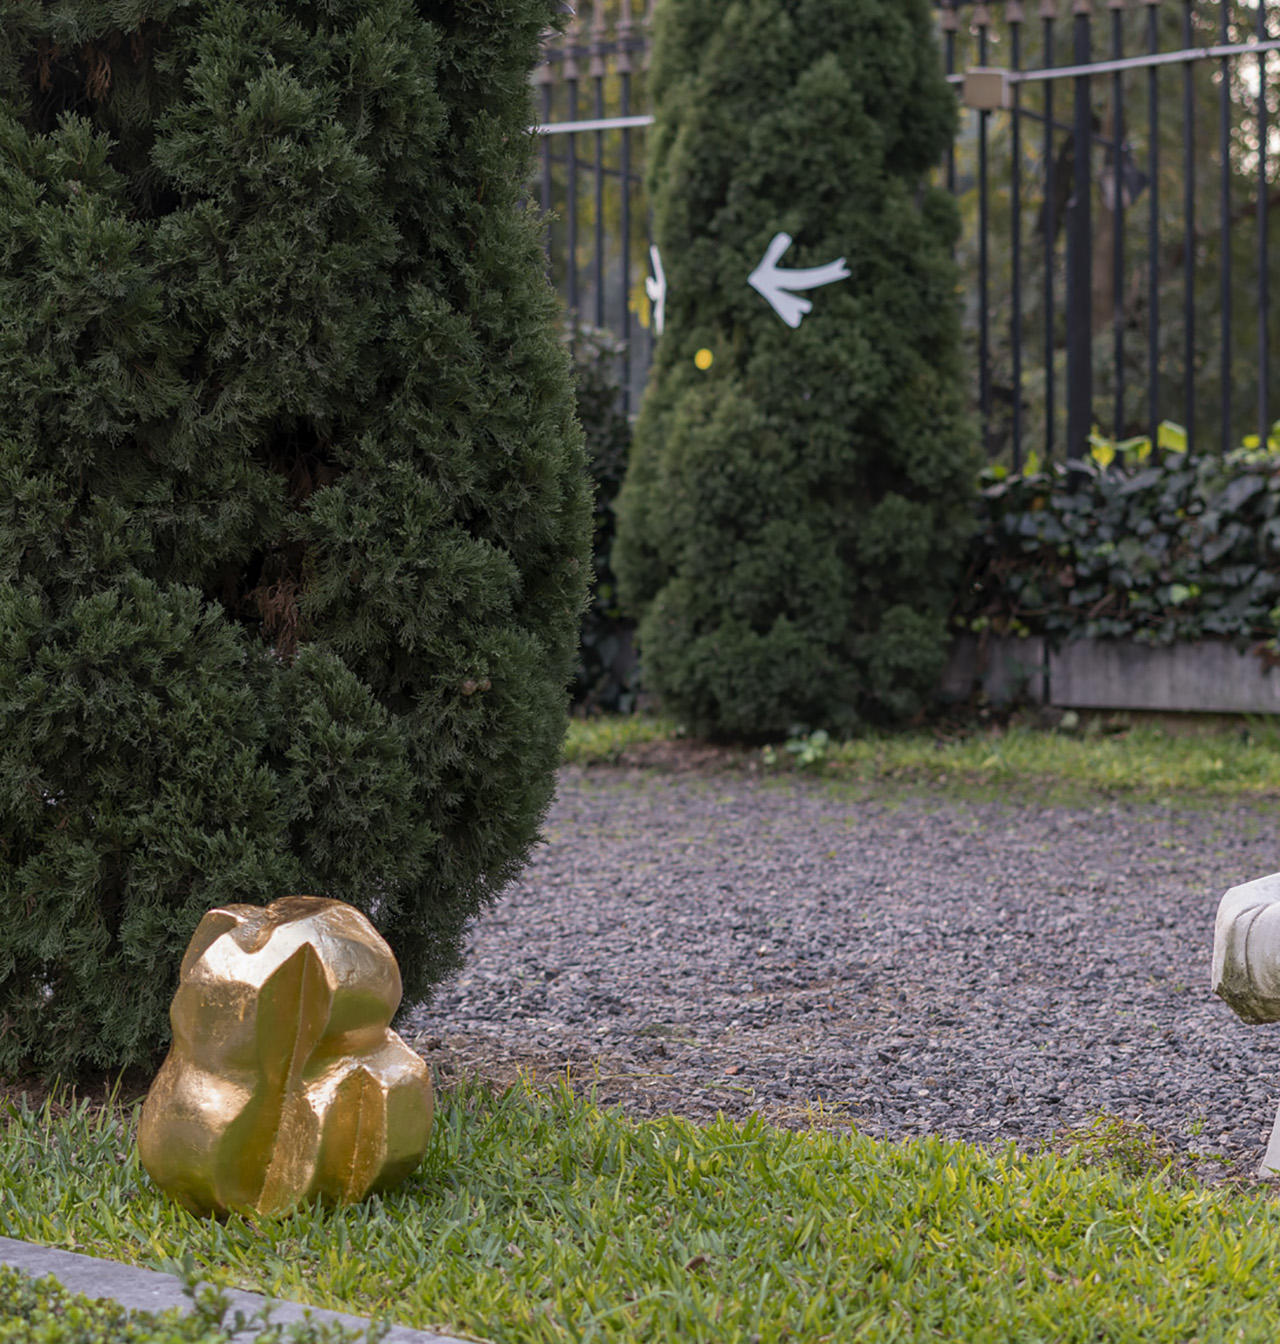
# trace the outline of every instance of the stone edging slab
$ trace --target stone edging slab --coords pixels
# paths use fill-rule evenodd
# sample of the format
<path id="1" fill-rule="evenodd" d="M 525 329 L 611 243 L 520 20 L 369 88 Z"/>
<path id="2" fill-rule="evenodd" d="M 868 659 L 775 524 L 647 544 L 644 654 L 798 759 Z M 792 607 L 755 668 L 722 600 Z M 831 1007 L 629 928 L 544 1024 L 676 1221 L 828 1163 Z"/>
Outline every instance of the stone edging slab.
<path id="1" fill-rule="evenodd" d="M 130 1311 L 161 1312 L 175 1307 L 189 1312 L 192 1302 L 183 1292 L 181 1281 L 172 1275 L 0 1236 L 0 1263 L 17 1269 L 37 1279 L 52 1275 L 68 1290 L 94 1299 L 111 1298 Z M 368 1319 L 241 1291 L 226 1290 L 232 1316 L 238 1310 L 247 1317 L 258 1311 L 269 1299 L 272 1305 L 271 1324 L 291 1324 L 309 1319 L 317 1323 L 333 1323 L 365 1332 L 370 1324 Z M 384 1336 L 384 1344 L 470 1344 L 459 1339 L 393 1324 Z"/>

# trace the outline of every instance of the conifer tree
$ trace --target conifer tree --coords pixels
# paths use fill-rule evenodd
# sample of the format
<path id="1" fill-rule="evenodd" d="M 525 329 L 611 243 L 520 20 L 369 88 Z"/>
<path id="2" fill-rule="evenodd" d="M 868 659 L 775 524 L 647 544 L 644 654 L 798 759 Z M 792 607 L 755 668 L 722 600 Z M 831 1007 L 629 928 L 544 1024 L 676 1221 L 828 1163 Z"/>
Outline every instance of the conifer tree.
<path id="1" fill-rule="evenodd" d="M 843 730 L 862 717 L 904 715 L 922 704 L 941 669 L 952 571 L 970 521 L 975 439 L 963 413 L 956 278 L 948 253 L 957 233 L 953 204 L 928 182 L 955 126 L 955 99 L 942 78 L 928 0 L 663 0 L 651 77 L 657 117 L 648 172 L 657 239 L 667 279 L 666 322 L 619 506 L 619 539 L 613 555 L 625 602 L 638 616 L 642 674 L 667 707 L 699 731 L 749 738 L 784 733 L 797 724 Z M 845 257 L 849 278 L 808 292 L 812 309 L 793 330 L 746 281 L 780 231 L 795 239 L 779 263 L 783 269 L 822 266 Z"/>
<path id="2" fill-rule="evenodd" d="M 528 80 L 552 0 L 451 4 L 422 0 L 64 0 L 11 0 L 0 16 L 0 910 L 0 1070 L 145 1064 L 163 1043 L 181 953 L 204 909 L 298 892 L 339 897 L 368 912 L 398 955 L 410 1003 L 458 963 L 464 924 L 517 873 L 537 835 L 558 760 L 588 563 L 590 512 L 570 375 L 543 269 L 539 220 L 520 204 L 532 153 Z"/>

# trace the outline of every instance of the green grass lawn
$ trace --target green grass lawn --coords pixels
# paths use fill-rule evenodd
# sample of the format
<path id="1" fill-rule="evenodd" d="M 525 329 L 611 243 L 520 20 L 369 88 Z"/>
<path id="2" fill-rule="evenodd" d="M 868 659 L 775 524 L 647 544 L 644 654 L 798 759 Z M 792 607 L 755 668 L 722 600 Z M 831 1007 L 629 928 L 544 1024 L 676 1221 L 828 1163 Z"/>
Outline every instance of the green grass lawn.
<path id="1" fill-rule="evenodd" d="M 1202 1186 L 1161 1168 L 1152 1148 L 1125 1132 L 1035 1157 L 933 1140 L 888 1144 L 845 1132 L 780 1130 L 756 1120 L 700 1126 L 674 1118 L 631 1122 L 563 1089 L 547 1094 L 519 1086 L 500 1096 L 465 1089 L 444 1096 L 426 1164 L 399 1192 L 344 1210 L 308 1209 L 282 1220 L 196 1220 L 157 1194 L 136 1162 L 130 1111 L 79 1104 L 63 1114 L 12 1107 L 2 1137 L 0 1229 L 4 1234 L 176 1271 L 188 1255 L 212 1282 L 498 1341 L 933 1341 L 1271 1341 L 1280 1322 L 1274 1279 L 1280 1256 L 1280 1204 L 1272 1190 Z"/>
<path id="2" fill-rule="evenodd" d="M 1171 732 L 1157 725 L 1095 720 L 1076 731 L 1049 731 L 1020 725 L 945 732 L 921 729 L 894 734 L 871 734 L 845 742 L 826 741 L 817 735 L 757 749 L 742 748 L 729 754 L 730 763 L 771 773 L 798 771 L 860 787 L 895 788 L 918 785 L 966 794 L 1007 793 L 1011 784 L 1026 784 L 1043 800 L 1068 801 L 1086 795 L 1123 796 L 1146 800 L 1165 800 L 1187 795 L 1263 799 L 1280 798 L 1280 727 L 1264 720 L 1249 720 L 1210 731 Z M 567 763 L 585 765 L 613 763 L 643 744 L 678 739 L 679 729 L 672 721 L 631 717 L 572 721 L 563 752 Z"/>
<path id="3" fill-rule="evenodd" d="M 714 1344 L 839 1341 L 1116 1342 L 1266 1341 L 1280 1336 L 1280 1194 L 1273 1186 L 1204 1185 L 1170 1167 L 1143 1134 L 1113 1123 L 1037 1154 L 932 1140 L 885 1143 L 822 1123 L 795 1132 L 752 1121 L 629 1120 L 569 1091 L 518 1086 L 499 1096 L 465 1086 L 442 1096 L 428 1160 L 400 1191 L 346 1210 L 306 1209 L 284 1220 L 196 1220 L 152 1189 L 135 1156 L 132 1111 L 121 1107 L 12 1105 L 0 1130 L 0 1233 L 167 1270 L 192 1262 L 211 1282 L 492 1341 L 706 1341 Z M 1118 733 L 985 731 L 949 738 L 928 731 L 835 744 L 812 738 L 730 754 L 729 764 L 770 774 L 797 770 L 860 789 L 928 788 L 1059 796 L 1264 800 L 1280 794 L 1280 736 L 1264 724 L 1213 735 L 1173 736 L 1145 726 Z M 675 725 L 633 718 L 574 724 L 565 757 L 578 765 L 615 760 L 639 744 L 673 737 Z"/>

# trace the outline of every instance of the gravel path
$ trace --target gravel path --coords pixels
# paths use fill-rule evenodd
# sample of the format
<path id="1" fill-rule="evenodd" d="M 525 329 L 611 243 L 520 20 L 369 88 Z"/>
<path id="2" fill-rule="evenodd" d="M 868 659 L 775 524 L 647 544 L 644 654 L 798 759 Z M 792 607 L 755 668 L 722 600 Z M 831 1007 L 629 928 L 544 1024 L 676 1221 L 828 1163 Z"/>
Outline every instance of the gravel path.
<path id="1" fill-rule="evenodd" d="M 696 1117 L 763 1111 L 773 1119 L 808 1119 L 819 1103 L 876 1136 L 935 1134 L 981 1141 L 1036 1141 L 1104 1112 L 1143 1121 L 1205 1173 L 1251 1171 L 1259 1160 L 1280 1094 L 1280 1027 L 1245 1027 L 1207 989 L 1214 909 L 1224 888 L 1280 868 L 1271 813 L 1234 804 L 1208 811 L 1118 803 L 1098 810 L 1039 806 L 1033 797 L 981 804 L 926 795 L 892 801 L 857 800 L 807 777 L 677 776 L 611 769 L 565 770 L 541 847 L 518 885 L 474 927 L 466 969 L 409 1019 L 404 1033 L 447 1073 L 466 1070 L 501 1079 L 521 1071 L 598 1079 L 598 1098 L 640 1115 L 671 1111 Z"/>

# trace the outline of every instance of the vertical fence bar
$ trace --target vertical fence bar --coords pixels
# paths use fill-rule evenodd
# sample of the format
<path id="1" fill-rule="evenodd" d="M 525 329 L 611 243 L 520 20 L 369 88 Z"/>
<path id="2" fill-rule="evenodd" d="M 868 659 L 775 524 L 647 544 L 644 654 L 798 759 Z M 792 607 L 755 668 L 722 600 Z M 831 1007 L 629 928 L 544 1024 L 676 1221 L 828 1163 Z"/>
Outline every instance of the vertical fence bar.
<path id="1" fill-rule="evenodd" d="M 1115 386 L 1115 401 L 1113 435 L 1118 439 L 1125 436 L 1124 330 L 1125 326 L 1124 280 L 1125 183 L 1123 174 L 1126 130 L 1124 111 L 1123 74 L 1117 70 L 1112 77 L 1112 199 L 1113 233 L 1112 280 L 1113 351 Z M 1123 11 L 1126 0 L 1109 0 L 1112 21 L 1111 56 L 1117 61 L 1123 57 Z"/>
<path id="2" fill-rule="evenodd" d="M 1160 418 L 1159 373 L 1159 163 L 1158 73 L 1156 65 L 1151 65 L 1147 70 L 1149 195 L 1148 208 L 1148 413 L 1149 433 L 1153 446 L 1157 443 Z M 1157 7 L 1162 0 L 1144 0 L 1147 5 L 1148 49 L 1153 56 L 1158 51 L 1159 39 Z"/>
<path id="3" fill-rule="evenodd" d="M 567 254 L 566 261 L 566 286 L 567 304 L 572 321 L 577 321 L 579 302 L 577 265 L 578 243 L 577 198 L 577 133 L 569 132 L 564 135 L 567 156 L 566 189 Z M 567 119 L 571 122 L 580 120 L 579 97 L 580 70 L 578 65 L 580 21 L 575 13 L 567 28 L 564 67 L 564 75 L 568 96 Z"/>
<path id="4" fill-rule="evenodd" d="M 621 196 L 620 231 L 620 274 L 622 297 L 620 328 L 623 367 L 621 404 L 623 413 L 629 415 L 631 407 L 632 356 L 631 347 L 630 280 L 631 217 L 632 201 L 630 128 L 624 127 L 621 131 L 619 168 Z M 619 115 L 624 117 L 630 116 L 631 48 L 632 21 L 631 0 L 622 0 L 616 28 L 617 52 L 615 67 L 619 80 Z"/>
<path id="5" fill-rule="evenodd" d="M 653 43 L 654 19 L 656 0 L 647 0 L 643 26 L 644 35 L 642 63 L 646 78 L 651 67 Z M 646 369 L 652 366 L 655 349 L 656 335 L 652 318 L 647 328 L 646 359 Z M 650 221 L 647 230 L 652 241 L 652 225 Z"/>
<path id="6" fill-rule="evenodd" d="M 593 317 L 596 328 L 603 328 L 605 323 L 605 242 L 604 219 L 604 131 L 598 128 L 594 133 L 593 182 L 594 233 L 593 244 L 593 280 L 594 290 Z M 594 0 L 590 37 L 590 56 L 589 75 L 594 87 L 594 117 L 598 120 L 605 116 L 604 86 L 606 69 L 604 55 L 606 34 L 603 0 Z"/>
<path id="7" fill-rule="evenodd" d="M 535 70 L 533 81 L 539 92 L 540 118 L 543 125 L 551 123 L 554 74 L 550 60 L 550 48 L 544 48 L 544 60 Z M 544 216 L 551 212 L 553 198 L 551 137 L 543 134 L 539 148 L 540 164 L 540 207 Z"/>
<path id="8" fill-rule="evenodd" d="M 1232 338 L 1231 254 L 1230 239 L 1231 193 L 1230 149 L 1231 135 L 1230 60 L 1224 57 L 1220 64 L 1220 227 L 1219 238 L 1220 260 L 1220 286 L 1221 346 L 1220 376 L 1221 452 L 1226 453 L 1231 447 L 1232 416 L 1231 395 Z M 1231 41 L 1230 0 L 1221 0 L 1220 41 L 1225 46 Z"/>
<path id="9" fill-rule="evenodd" d="M 1090 74 L 1074 76 L 1073 163 L 1074 190 L 1068 213 L 1067 294 L 1068 417 L 1067 450 L 1070 456 L 1084 457 L 1092 423 L 1092 291 L 1091 160 L 1093 121 Z M 1092 0 L 1074 0 L 1074 64 L 1082 67 L 1092 62 L 1091 23 Z"/>
<path id="10" fill-rule="evenodd" d="M 1062 185 L 1057 180 L 1054 150 L 1054 81 L 1047 78 L 1044 82 L 1044 126 L 1043 163 L 1045 178 L 1043 225 L 1044 273 L 1043 277 L 1045 402 L 1045 466 L 1050 466 L 1053 457 L 1055 418 L 1055 381 L 1054 358 L 1055 351 L 1054 272 L 1057 197 Z M 1056 9 L 1054 0 L 1041 0 L 1039 15 L 1042 21 L 1043 66 L 1047 69 L 1055 65 L 1054 36 Z"/>
<path id="11" fill-rule="evenodd" d="M 1269 402 L 1269 331 L 1268 164 L 1268 144 L 1269 126 L 1267 100 L 1267 53 L 1259 52 L 1258 137 L 1259 170 L 1257 208 L 1258 242 L 1258 374 L 1259 384 L 1257 413 L 1260 445 L 1266 447 L 1270 425 Z M 1258 0 L 1257 29 L 1259 40 L 1268 40 L 1267 0 Z"/>
<path id="12" fill-rule="evenodd" d="M 947 76 L 954 74 L 956 69 L 956 35 L 958 24 L 956 9 L 957 0 L 943 0 L 943 7 L 941 17 L 941 25 L 944 36 L 945 67 Z M 955 145 L 953 140 L 949 141 L 946 156 L 946 181 L 948 191 L 955 197 L 957 189 Z"/>
<path id="13" fill-rule="evenodd" d="M 991 451 L 991 389 L 989 263 L 990 224 L 989 213 L 989 174 L 988 153 L 989 111 L 978 112 L 979 236 L 979 396 L 984 452 L 989 458 Z M 986 4 L 980 2 L 974 6 L 973 21 L 978 31 L 979 65 L 985 66 L 988 58 L 989 13 Z"/>
<path id="14" fill-rule="evenodd" d="M 1012 388 L 1012 464 L 1014 472 L 1021 471 L 1023 458 L 1022 445 L 1022 307 L 1021 284 L 1022 252 L 1021 151 L 1021 86 L 1015 82 L 1013 90 L 1011 137 L 1011 226 L 1012 312 L 1011 316 Z M 1021 70 L 1021 31 L 1025 16 L 1021 0 L 1006 0 L 1005 15 L 1011 37 L 1011 63 L 1015 72 Z"/>
<path id="15" fill-rule="evenodd" d="M 1183 143 L 1184 199 L 1184 409 L 1187 453 L 1194 452 L 1195 380 L 1195 325 L 1194 302 L 1195 222 L 1194 109 L 1192 65 L 1187 61 L 1182 67 L 1184 135 Z M 1194 41 L 1193 12 L 1194 0 L 1183 0 L 1182 38 L 1184 49 L 1190 50 Z"/>

